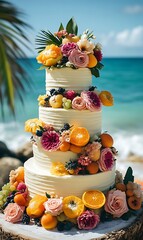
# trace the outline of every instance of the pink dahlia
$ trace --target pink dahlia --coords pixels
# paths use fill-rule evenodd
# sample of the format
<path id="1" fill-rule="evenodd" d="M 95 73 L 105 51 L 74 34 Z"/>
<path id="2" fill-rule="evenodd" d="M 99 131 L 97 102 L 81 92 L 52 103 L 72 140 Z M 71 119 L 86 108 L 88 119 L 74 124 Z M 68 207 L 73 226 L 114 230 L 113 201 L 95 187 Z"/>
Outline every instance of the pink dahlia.
<path id="1" fill-rule="evenodd" d="M 75 91 L 73 90 L 69 90 L 64 93 L 64 97 L 71 100 L 72 101 L 76 96 L 77 95 Z"/>
<path id="2" fill-rule="evenodd" d="M 81 94 L 81 96 L 84 100 L 86 103 L 87 110 L 88 109 L 91 111 L 100 111 L 101 109 L 101 102 L 99 97 L 96 92 L 92 91 L 83 91 Z"/>
<path id="3" fill-rule="evenodd" d="M 101 151 L 101 155 L 98 164 L 99 162 L 99 169 L 102 171 L 106 171 L 111 170 L 114 164 L 114 157 L 112 152 L 110 148 L 106 148 Z"/>
<path id="4" fill-rule="evenodd" d="M 76 43 L 72 42 L 68 42 L 68 43 L 62 45 L 61 47 L 61 51 L 63 55 L 63 56 L 67 56 L 68 57 L 73 49 L 78 49 L 78 47 Z"/>
<path id="5" fill-rule="evenodd" d="M 73 50 L 72 50 L 69 56 L 69 60 L 71 64 L 72 63 L 75 67 L 79 68 L 83 68 L 87 67 L 87 66 L 89 62 L 89 58 L 87 54 L 80 51 L 80 50 L 75 49 Z"/>
<path id="6" fill-rule="evenodd" d="M 45 132 L 44 132 L 41 138 L 41 143 L 44 149 L 48 151 L 55 151 L 59 148 L 60 142 L 60 135 L 55 131 L 47 131 Z"/>
<path id="7" fill-rule="evenodd" d="M 94 50 L 94 55 L 96 58 L 99 63 L 102 59 L 102 52 L 99 50 Z"/>
<path id="8" fill-rule="evenodd" d="M 88 166 L 92 161 L 88 156 L 82 155 L 78 158 L 78 163 L 83 166 Z"/>
<path id="9" fill-rule="evenodd" d="M 95 228 L 100 221 L 100 219 L 99 215 L 95 214 L 94 211 L 88 210 L 84 211 L 77 219 L 78 227 L 80 229 L 90 230 Z"/>

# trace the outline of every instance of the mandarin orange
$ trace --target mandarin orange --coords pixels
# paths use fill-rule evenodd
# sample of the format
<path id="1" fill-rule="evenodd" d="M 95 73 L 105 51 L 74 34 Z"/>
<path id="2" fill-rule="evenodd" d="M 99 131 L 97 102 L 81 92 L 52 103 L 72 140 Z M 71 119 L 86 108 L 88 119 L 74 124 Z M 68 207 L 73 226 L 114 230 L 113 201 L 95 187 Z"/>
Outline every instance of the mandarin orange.
<path id="1" fill-rule="evenodd" d="M 107 147 L 108 148 L 112 147 L 114 142 L 112 136 L 107 133 L 102 133 L 100 136 L 101 140 L 101 143 L 103 147 Z"/>
<path id="2" fill-rule="evenodd" d="M 71 144 L 81 147 L 84 146 L 89 142 L 90 136 L 87 129 L 83 127 L 75 127 L 71 130 L 70 135 L 70 140 Z"/>
<path id="3" fill-rule="evenodd" d="M 82 200 L 85 206 L 92 209 L 98 209 L 102 207 L 105 203 L 106 198 L 105 197 L 105 196 L 101 191 L 97 190 L 91 190 L 84 192 L 84 194 L 82 196 Z"/>
<path id="4" fill-rule="evenodd" d="M 74 152 L 75 153 L 81 153 L 82 149 L 81 147 L 73 145 L 72 143 L 70 146 L 70 151 Z"/>
<path id="5" fill-rule="evenodd" d="M 87 66 L 88 68 L 92 68 L 96 66 L 97 64 L 97 60 L 95 56 L 91 53 L 92 54 L 88 54 L 89 60 L 89 62 Z"/>
<path id="6" fill-rule="evenodd" d="M 114 102 L 112 94 L 108 91 L 101 91 L 99 95 L 99 97 L 101 101 L 104 106 L 113 106 Z"/>
<path id="7" fill-rule="evenodd" d="M 65 152 L 70 150 L 70 143 L 68 142 L 63 142 L 60 146 L 60 148 L 59 146 L 60 151 Z"/>
<path id="8" fill-rule="evenodd" d="M 23 195 L 24 194 L 18 193 L 20 194 L 16 194 L 14 197 L 14 202 L 21 206 L 26 206 L 27 201 L 26 200 Z"/>
<path id="9" fill-rule="evenodd" d="M 99 168 L 99 166 L 97 162 L 91 162 L 87 167 L 86 169 L 88 170 L 89 174 L 96 174 L 98 172 Z"/>
<path id="10" fill-rule="evenodd" d="M 42 227 L 43 227 L 47 230 L 49 230 L 55 228 L 57 225 L 58 221 L 56 217 L 51 215 L 52 214 L 47 213 L 45 214 L 41 217 L 41 223 Z"/>

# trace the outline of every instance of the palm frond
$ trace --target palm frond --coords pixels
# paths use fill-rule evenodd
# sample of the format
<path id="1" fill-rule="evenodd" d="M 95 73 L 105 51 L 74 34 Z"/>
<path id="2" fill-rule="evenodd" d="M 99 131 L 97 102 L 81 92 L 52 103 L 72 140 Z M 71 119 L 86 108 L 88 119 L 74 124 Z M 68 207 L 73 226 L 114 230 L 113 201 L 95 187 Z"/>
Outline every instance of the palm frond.
<path id="1" fill-rule="evenodd" d="M 41 32 L 36 39 L 36 44 L 37 44 L 40 46 L 36 49 L 39 49 L 39 52 L 43 50 L 47 45 L 54 44 L 58 46 L 60 46 L 62 42 L 61 39 L 60 39 L 56 36 L 52 34 L 49 30 L 47 31 L 41 30 Z"/>
<path id="2" fill-rule="evenodd" d="M 14 101 L 16 96 L 19 98 L 22 104 L 24 103 L 24 99 L 23 94 L 26 90 L 26 85 L 30 86 L 30 78 L 25 68 L 20 64 L 19 59 L 22 58 L 26 58 L 25 51 L 20 47 L 19 43 L 21 43 L 26 49 L 30 49 L 29 44 L 29 40 L 26 33 L 27 28 L 32 29 L 25 21 L 23 21 L 21 17 L 22 13 L 11 3 L 7 1 L 1 0 L 0 3 L 0 97 L 1 113 L 4 117 L 4 110 L 3 105 L 6 101 L 13 115 L 15 114 L 15 106 Z"/>

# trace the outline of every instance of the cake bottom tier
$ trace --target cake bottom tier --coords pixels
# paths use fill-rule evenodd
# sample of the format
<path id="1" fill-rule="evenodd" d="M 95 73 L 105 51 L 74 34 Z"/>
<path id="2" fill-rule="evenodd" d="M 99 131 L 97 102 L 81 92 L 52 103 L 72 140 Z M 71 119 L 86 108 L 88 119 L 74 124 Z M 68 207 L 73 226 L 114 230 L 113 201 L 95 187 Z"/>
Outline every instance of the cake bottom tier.
<path id="1" fill-rule="evenodd" d="M 63 197 L 71 195 L 75 195 L 76 196 L 81 197 L 84 192 L 88 190 L 95 189 L 105 192 L 111 187 L 114 185 L 115 181 L 115 165 L 112 171 L 102 172 L 97 174 L 89 175 L 72 175 L 58 176 L 50 175 L 48 169 L 47 171 L 47 175 L 38 168 L 36 166 L 34 160 L 34 158 L 30 158 L 30 159 L 26 161 L 24 165 L 25 171 L 25 182 L 28 188 L 31 197 L 32 197 L 36 194 L 45 195 L 46 192 L 49 193 L 51 192 Z"/>

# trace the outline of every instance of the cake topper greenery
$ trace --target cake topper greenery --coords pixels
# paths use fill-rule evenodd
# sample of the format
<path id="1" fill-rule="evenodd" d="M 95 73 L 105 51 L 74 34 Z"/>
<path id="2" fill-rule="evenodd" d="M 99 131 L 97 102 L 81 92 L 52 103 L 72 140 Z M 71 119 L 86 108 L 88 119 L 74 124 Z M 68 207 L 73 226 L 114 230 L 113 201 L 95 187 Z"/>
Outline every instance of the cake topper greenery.
<path id="1" fill-rule="evenodd" d="M 47 31 L 42 30 L 36 40 L 37 47 L 39 54 L 36 59 L 40 63 L 43 65 L 39 68 L 42 69 L 46 67 L 50 68 L 57 67 L 55 68 L 70 67 L 75 69 L 82 68 L 89 68 L 91 72 L 95 77 L 99 77 L 99 71 L 102 69 L 103 65 L 101 62 L 102 58 L 102 53 L 101 44 L 92 42 L 95 38 L 94 34 L 87 29 L 87 30 L 82 33 L 84 34 L 78 35 L 78 27 L 74 19 L 72 17 L 67 24 L 65 28 L 61 22 L 58 31 L 53 34 L 49 30 Z"/>

